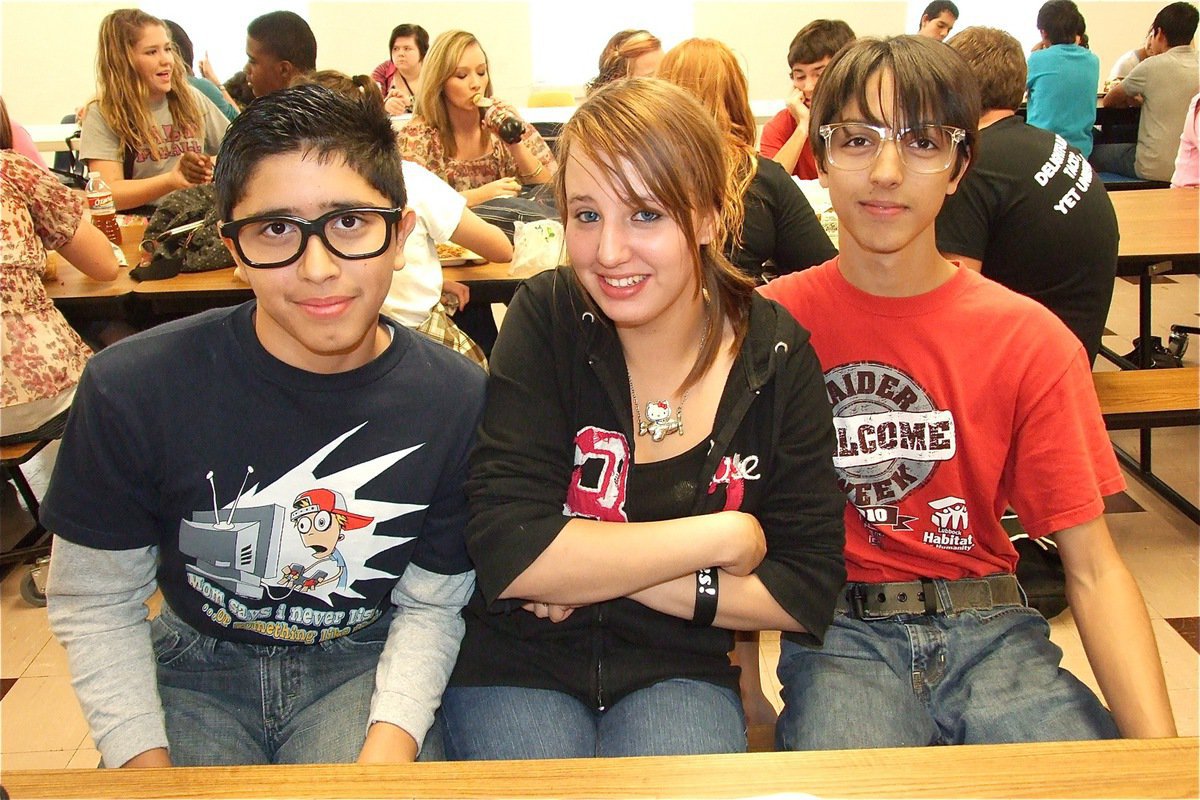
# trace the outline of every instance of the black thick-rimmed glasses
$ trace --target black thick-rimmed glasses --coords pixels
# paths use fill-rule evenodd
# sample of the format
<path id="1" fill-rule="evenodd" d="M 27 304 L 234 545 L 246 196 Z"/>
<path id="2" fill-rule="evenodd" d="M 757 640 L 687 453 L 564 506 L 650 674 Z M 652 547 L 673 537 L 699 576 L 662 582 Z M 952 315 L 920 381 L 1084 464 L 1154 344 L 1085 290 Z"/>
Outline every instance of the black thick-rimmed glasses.
<path id="1" fill-rule="evenodd" d="M 861 122 L 843 122 L 819 126 L 818 133 L 826 143 L 826 157 L 831 165 L 843 170 L 852 171 L 864 169 L 875 162 L 885 141 L 895 142 L 901 160 L 906 168 L 916 173 L 933 174 L 945 171 L 952 164 L 958 146 L 964 141 L 966 133 L 963 129 L 944 125 L 923 125 L 897 130 Z"/>
<path id="2" fill-rule="evenodd" d="M 222 236 L 232 240 L 240 258 L 247 266 L 261 269 L 280 268 L 294 263 L 304 250 L 311 236 L 317 236 L 329 252 L 341 258 L 352 260 L 368 259 L 382 254 L 391 244 L 393 229 L 403 213 L 403 208 L 354 207 L 334 210 L 312 220 L 284 215 L 261 215 L 220 223 L 219 230 Z"/>

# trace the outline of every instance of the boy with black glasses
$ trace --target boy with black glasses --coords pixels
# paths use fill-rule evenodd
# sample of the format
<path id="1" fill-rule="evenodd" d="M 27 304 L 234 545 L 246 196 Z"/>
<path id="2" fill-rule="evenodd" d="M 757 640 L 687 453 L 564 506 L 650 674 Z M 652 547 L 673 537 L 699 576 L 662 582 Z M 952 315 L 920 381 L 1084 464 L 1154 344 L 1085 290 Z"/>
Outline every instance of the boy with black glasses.
<path id="1" fill-rule="evenodd" d="M 779 671 L 785 708 L 777 727 L 777 743 L 788 750 L 1175 735 L 1175 729 L 1153 635 L 1141 594 L 1114 547 L 1103 519 L 1103 497 L 1125 486 L 1100 417 L 1087 358 L 1078 340 L 1045 308 L 946 260 L 938 253 L 934 223 L 945 197 L 955 191 L 967 168 L 977 139 L 980 94 L 969 69 L 957 52 L 925 37 L 860 41 L 833 59 L 811 107 L 814 154 L 841 225 L 841 255 L 825 265 L 778 279 L 761 291 L 785 306 L 812 334 L 836 420 L 835 469 L 849 500 L 845 514 L 847 583 L 822 649 L 783 641 Z M 1013 573 L 1018 558 L 998 518 L 1011 503 L 1031 536 L 1055 535 L 1066 570 L 1068 595 L 1089 659 L 1112 710 L 1111 716 L 1087 687 L 1058 666 L 1062 652 L 1049 641 L 1046 619 L 1027 606 Z"/>
<path id="2" fill-rule="evenodd" d="M 484 373 L 461 356 L 379 316 L 411 225 L 394 131 L 384 113 L 320 87 L 302 86 L 274 93 L 250 105 L 229 129 L 214 177 L 221 233 L 248 278 L 256 300 L 158 327 L 103 351 L 84 373 L 42 514 L 56 536 L 48 596 L 51 625 L 68 652 L 74 684 L 98 748 L 108 766 L 413 760 L 454 663 L 463 631 L 460 612 L 475 584 L 462 537 L 468 511 L 463 483 L 483 398 Z M 148 624 L 144 600 L 160 587 L 163 613 Z"/>

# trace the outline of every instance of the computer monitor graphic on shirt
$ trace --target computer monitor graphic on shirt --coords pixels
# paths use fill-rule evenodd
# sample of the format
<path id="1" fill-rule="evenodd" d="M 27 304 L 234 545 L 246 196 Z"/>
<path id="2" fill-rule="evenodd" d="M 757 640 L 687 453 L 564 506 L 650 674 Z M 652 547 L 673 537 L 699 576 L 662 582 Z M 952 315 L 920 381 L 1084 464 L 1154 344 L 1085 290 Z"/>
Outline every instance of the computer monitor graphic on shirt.
<path id="1" fill-rule="evenodd" d="M 181 520 L 179 532 L 179 549 L 182 554 L 195 560 L 195 564 L 186 565 L 187 572 L 199 575 L 242 597 L 261 599 L 264 593 L 263 582 L 273 582 L 279 575 L 279 550 L 286 513 L 283 507 L 275 504 L 255 507 L 239 507 L 235 505 L 231 511 L 216 512 L 202 511 L 194 512 L 191 520 Z"/>

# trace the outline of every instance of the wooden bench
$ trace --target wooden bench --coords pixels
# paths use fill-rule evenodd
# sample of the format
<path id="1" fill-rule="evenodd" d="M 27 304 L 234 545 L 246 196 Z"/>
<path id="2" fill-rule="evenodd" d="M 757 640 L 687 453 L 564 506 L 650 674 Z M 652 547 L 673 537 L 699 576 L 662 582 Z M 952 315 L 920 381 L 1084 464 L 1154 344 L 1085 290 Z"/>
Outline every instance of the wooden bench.
<path id="1" fill-rule="evenodd" d="M 1189 367 L 1114 371 L 1093 373 L 1095 387 L 1106 426 L 1110 430 L 1140 429 L 1140 449 L 1136 459 L 1119 447 L 1115 449 L 1121 463 L 1194 521 L 1200 524 L 1200 511 L 1192 500 L 1184 497 L 1153 473 L 1151 455 L 1151 432 L 1153 428 L 1200 425 L 1200 368 Z"/>
<path id="2" fill-rule="evenodd" d="M 1097 372 L 1092 375 L 1107 429 L 1116 430 L 1148 427 L 1165 427 L 1200 424 L 1200 368 L 1174 368 Z"/>

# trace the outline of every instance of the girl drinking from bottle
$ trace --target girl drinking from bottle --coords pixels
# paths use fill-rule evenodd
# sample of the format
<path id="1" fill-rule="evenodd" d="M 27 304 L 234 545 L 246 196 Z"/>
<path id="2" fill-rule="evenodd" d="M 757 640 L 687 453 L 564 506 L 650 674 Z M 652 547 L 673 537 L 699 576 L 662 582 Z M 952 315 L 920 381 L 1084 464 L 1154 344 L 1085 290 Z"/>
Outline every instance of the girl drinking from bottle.
<path id="1" fill-rule="evenodd" d="M 425 60 L 422 81 L 417 100 L 417 114 L 403 129 L 401 147 L 405 158 L 416 162 L 438 175 L 465 196 L 470 207 L 497 197 L 515 196 L 524 184 L 548 183 L 558 168 L 553 154 L 535 129 L 521 120 L 512 106 L 493 98 L 487 56 L 473 34 L 461 31 L 447 31 L 435 40 Z M 510 144 L 498 136 L 499 123 L 506 117 L 515 118 L 523 127 L 520 138 Z M 493 107 L 485 123 L 481 104 Z"/>
<path id="2" fill-rule="evenodd" d="M 558 145 L 563 165 L 554 182 L 572 266 L 541 273 L 517 289 L 493 353 L 488 402 L 468 486 L 472 509 L 467 542 L 477 569 L 478 589 L 464 613 L 468 629 L 443 705 L 447 757 L 474 759 L 690 754 L 746 750 L 745 724 L 736 668 L 728 660 L 735 630 L 779 629 L 811 646 L 820 643 L 844 577 L 842 507 L 830 459 L 835 437 L 820 370 L 806 334 L 723 257 L 726 168 L 718 126 L 688 93 L 661 80 L 633 79 L 612 84 L 592 95 L 566 124 Z"/>

